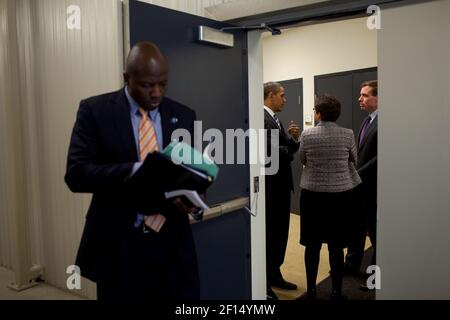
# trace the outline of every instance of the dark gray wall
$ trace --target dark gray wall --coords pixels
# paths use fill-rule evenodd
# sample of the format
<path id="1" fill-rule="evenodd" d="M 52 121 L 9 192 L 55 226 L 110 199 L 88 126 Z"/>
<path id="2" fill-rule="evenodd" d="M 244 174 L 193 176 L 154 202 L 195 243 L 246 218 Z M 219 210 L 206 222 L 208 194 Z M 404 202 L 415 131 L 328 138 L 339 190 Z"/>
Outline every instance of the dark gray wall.
<path id="1" fill-rule="evenodd" d="M 450 39 L 449 35 L 450 23 L 448 16 L 450 9 L 450 0 L 420 3 L 394 8 L 382 8 L 382 29 L 378 31 L 379 61 L 379 180 L 378 195 L 379 199 L 378 250 L 377 260 L 381 269 L 381 288 L 377 293 L 377 299 L 450 299 L 450 257 L 449 253 L 450 241 L 450 104 L 447 93 L 450 80 Z"/>

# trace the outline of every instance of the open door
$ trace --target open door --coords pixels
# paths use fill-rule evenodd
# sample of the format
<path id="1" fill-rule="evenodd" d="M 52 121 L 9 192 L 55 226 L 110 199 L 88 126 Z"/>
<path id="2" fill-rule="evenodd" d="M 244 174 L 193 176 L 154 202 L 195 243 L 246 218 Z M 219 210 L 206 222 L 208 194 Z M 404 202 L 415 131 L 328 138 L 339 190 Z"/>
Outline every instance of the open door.
<path id="1" fill-rule="evenodd" d="M 227 159 L 226 140 L 226 129 L 241 129 L 246 132 L 249 127 L 248 114 L 248 91 L 246 33 L 241 30 L 234 30 L 234 47 L 221 47 L 197 41 L 197 27 L 204 26 L 219 29 L 230 25 L 196 16 L 132 0 L 128 3 L 128 32 L 130 47 L 140 41 L 151 41 L 158 45 L 169 61 L 169 82 L 167 96 L 188 106 L 196 111 L 198 120 L 202 120 L 202 132 L 212 128 L 220 130 L 224 138 L 223 162 Z M 192 225 L 196 242 L 200 273 L 202 299 L 251 299 L 251 275 L 250 216 L 244 208 L 237 207 L 234 211 Z M 236 142 L 234 148 L 234 164 L 221 164 L 218 179 L 208 191 L 207 200 L 209 207 L 238 199 L 248 199 L 250 194 L 250 169 L 248 158 L 248 140 L 245 144 L 245 164 L 237 164 Z M 208 143 L 204 141 L 203 148 Z"/>

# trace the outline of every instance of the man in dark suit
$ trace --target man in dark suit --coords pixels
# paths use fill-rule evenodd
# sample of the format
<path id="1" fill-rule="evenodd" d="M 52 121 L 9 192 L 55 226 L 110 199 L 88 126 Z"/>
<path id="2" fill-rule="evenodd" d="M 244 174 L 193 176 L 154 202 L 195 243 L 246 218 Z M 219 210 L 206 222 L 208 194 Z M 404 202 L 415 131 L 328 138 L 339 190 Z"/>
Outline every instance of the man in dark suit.
<path id="1" fill-rule="evenodd" d="M 181 128 L 186 129 L 193 135 L 195 112 L 184 105 L 164 97 L 168 78 L 168 67 L 165 58 L 154 44 L 143 41 L 132 48 L 128 57 L 124 74 L 125 88 L 81 101 L 73 131 L 69 149 L 65 181 L 72 191 L 93 194 L 76 260 L 83 276 L 97 283 L 97 295 L 99 299 L 113 300 L 118 299 L 199 299 L 199 281 L 196 254 L 187 212 L 179 204 L 179 199 L 174 203 L 164 201 L 164 209 L 158 212 L 137 212 L 141 202 L 150 204 L 161 200 L 161 195 L 132 191 L 127 187 L 128 179 L 137 171 L 145 156 L 142 151 L 151 145 L 153 151 L 162 149 L 171 142 L 172 131 Z M 144 121 L 152 129 L 148 145 L 144 146 L 142 129 Z M 149 186 L 159 182 L 148 179 Z"/>
<path id="2" fill-rule="evenodd" d="M 273 159 L 272 152 L 278 152 L 279 156 L 279 164 L 278 171 L 274 174 L 269 174 L 266 168 L 265 184 L 266 220 L 266 252 L 267 286 L 268 286 L 267 295 L 268 299 L 277 299 L 277 297 L 270 287 L 272 286 L 288 290 L 294 290 L 298 287 L 294 284 L 284 280 L 280 270 L 284 260 L 288 237 L 290 217 L 290 197 L 293 190 L 293 182 L 291 164 L 295 153 L 299 148 L 299 142 L 300 130 L 297 124 L 291 121 L 287 131 L 291 136 L 286 133 L 283 126 L 276 116 L 276 112 L 281 112 L 286 101 L 284 88 L 278 83 L 274 82 L 264 83 L 264 127 L 268 132 L 267 143 L 268 155 Z M 278 146 L 272 144 L 271 137 L 271 130 L 276 130 L 279 134 L 279 141 Z M 266 166 L 274 166 L 272 163 Z"/>
<path id="3" fill-rule="evenodd" d="M 373 254 L 371 264 L 376 264 L 376 250 L 377 198 L 377 129 L 378 111 L 377 88 L 377 80 L 365 82 L 361 84 L 359 102 L 361 110 L 369 113 L 369 115 L 362 123 L 357 139 L 358 158 L 357 167 L 358 173 L 362 180 L 362 184 L 355 189 L 356 201 L 360 200 L 358 206 L 363 213 L 364 221 L 358 224 L 360 228 L 359 235 L 355 241 L 350 244 L 346 258 L 346 273 L 351 274 L 358 274 L 361 264 L 363 255 L 366 236 L 368 233 L 373 249 Z"/>

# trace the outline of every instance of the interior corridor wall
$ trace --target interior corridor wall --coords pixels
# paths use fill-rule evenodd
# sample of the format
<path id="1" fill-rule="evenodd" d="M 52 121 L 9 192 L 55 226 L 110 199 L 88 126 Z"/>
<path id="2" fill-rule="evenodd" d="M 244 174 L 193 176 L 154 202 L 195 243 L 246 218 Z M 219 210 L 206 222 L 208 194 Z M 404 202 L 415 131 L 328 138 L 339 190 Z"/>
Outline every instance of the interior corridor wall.
<path id="1" fill-rule="evenodd" d="M 450 103 L 447 94 L 450 81 L 450 22 L 448 18 L 450 10 L 450 0 L 440 0 L 395 7 L 382 8 L 382 28 L 379 33 L 379 163 L 379 178 L 378 201 L 379 205 L 378 242 L 378 263 L 381 269 L 381 288 L 377 293 L 377 299 L 450 299 L 450 279 L 447 275 L 450 268 L 450 199 L 449 195 L 450 185 Z"/>
<path id="2" fill-rule="evenodd" d="M 68 146 L 71 132 L 80 100 L 90 96 L 119 89 L 122 83 L 123 60 L 121 2 L 117 0 L 3 0 L 0 4 L 0 16 L 7 10 L 8 19 L 1 19 L 2 37 L 2 48 L 0 52 L 1 80 L 1 135 L 0 142 L 7 152 L 1 152 L 1 164 L 0 168 L 2 199 L 0 233 L 0 265 L 15 269 L 16 255 L 24 255 L 27 265 L 37 264 L 44 267 L 44 277 L 47 283 L 65 289 L 67 280 L 66 267 L 73 264 L 81 235 L 90 196 L 71 193 L 64 182 Z M 67 9 L 71 4 L 80 7 L 81 28 L 69 29 L 67 21 L 73 12 L 67 13 Z M 93 298 L 96 292 L 92 285 L 83 281 L 82 290 L 77 293 Z M 16 233 L 18 224 L 25 224 L 23 232 Z"/>
<path id="3" fill-rule="evenodd" d="M 18 209 L 19 202 L 16 196 L 18 194 L 17 190 L 23 187 L 17 185 L 15 173 L 18 170 L 17 165 L 18 160 L 16 154 L 16 149 L 13 137 L 14 137 L 16 132 L 15 128 L 19 121 L 13 122 L 14 107 L 17 103 L 19 77 L 17 77 L 17 60 L 17 44 L 16 17 L 10 14 L 15 10 L 11 2 L 4 0 L 0 0 L 0 66 L 0 151 L 0 193 L 0 266 L 9 268 L 13 268 L 14 262 L 13 252 L 15 244 L 13 231 L 15 228 L 14 214 Z"/>
<path id="4" fill-rule="evenodd" d="M 215 17 L 210 14 L 205 8 L 212 6 L 219 5 L 230 2 L 234 1 L 236 0 L 187 0 L 189 1 L 183 0 L 139 0 L 139 1 L 168 8 L 171 9 L 196 15 L 201 16 L 208 17 L 206 18 L 214 19 Z"/>
<path id="5" fill-rule="evenodd" d="M 309 116 L 313 119 L 314 94 L 314 76 L 319 75 L 372 67 L 377 67 L 377 30 L 368 29 L 366 24 L 367 18 L 360 18 L 312 25 L 283 30 L 281 35 L 276 36 L 266 33 L 263 40 L 263 59 L 264 81 L 280 81 L 299 78 L 303 78 L 304 108 L 304 117 Z M 310 127 L 305 124 L 305 128 Z"/>

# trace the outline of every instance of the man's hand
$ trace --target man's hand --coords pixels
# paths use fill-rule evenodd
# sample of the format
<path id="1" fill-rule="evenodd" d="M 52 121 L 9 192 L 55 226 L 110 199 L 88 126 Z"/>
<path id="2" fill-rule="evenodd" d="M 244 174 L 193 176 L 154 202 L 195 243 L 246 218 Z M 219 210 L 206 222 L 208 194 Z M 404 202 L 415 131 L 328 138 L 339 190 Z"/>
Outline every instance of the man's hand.
<path id="1" fill-rule="evenodd" d="M 300 134 L 300 129 L 298 125 L 293 121 L 291 121 L 288 128 L 288 133 L 297 141 L 299 140 Z"/>
<path id="2" fill-rule="evenodd" d="M 177 197 L 172 200 L 174 204 L 177 208 L 180 213 L 187 214 L 192 214 L 197 212 L 199 208 L 195 206 L 189 201 L 184 197 Z"/>

